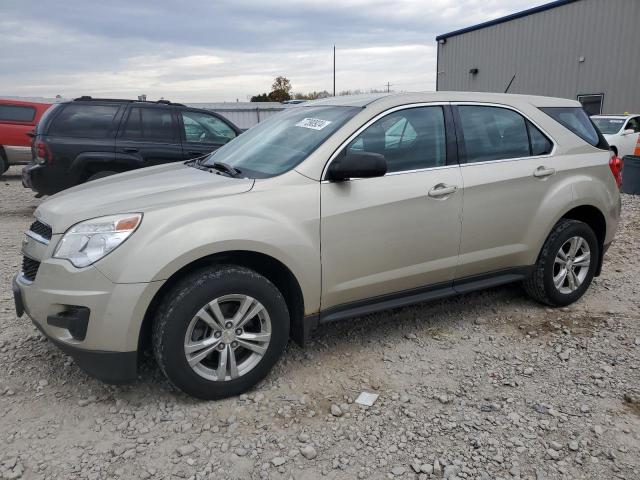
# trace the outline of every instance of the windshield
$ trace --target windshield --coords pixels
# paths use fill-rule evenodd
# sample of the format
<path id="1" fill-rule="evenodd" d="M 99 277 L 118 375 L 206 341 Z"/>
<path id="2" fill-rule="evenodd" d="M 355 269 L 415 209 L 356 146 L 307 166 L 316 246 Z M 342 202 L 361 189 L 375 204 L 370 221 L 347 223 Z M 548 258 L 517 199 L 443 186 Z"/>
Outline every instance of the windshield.
<path id="1" fill-rule="evenodd" d="M 620 118 L 592 117 L 593 121 L 600 131 L 604 134 L 614 134 L 618 133 L 624 124 L 625 120 Z"/>
<path id="2" fill-rule="evenodd" d="M 213 153 L 201 163 L 206 166 L 211 166 L 215 163 L 222 163 L 239 170 L 242 177 L 265 178 L 279 175 L 293 169 L 361 109 L 357 107 L 331 106 L 291 107 L 252 128 Z"/>

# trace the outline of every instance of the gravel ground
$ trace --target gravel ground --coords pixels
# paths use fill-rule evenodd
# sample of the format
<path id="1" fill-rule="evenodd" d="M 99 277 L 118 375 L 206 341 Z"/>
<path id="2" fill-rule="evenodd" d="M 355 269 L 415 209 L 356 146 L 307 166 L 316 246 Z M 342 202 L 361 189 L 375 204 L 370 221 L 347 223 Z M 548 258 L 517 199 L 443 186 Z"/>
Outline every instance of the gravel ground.
<path id="1" fill-rule="evenodd" d="M 206 479 L 320 479 L 388 478 L 409 479 L 640 479 L 640 374 L 639 273 L 640 197 L 623 197 L 623 219 L 616 241 L 606 257 L 604 271 L 581 301 L 570 307 L 553 311 L 528 300 L 517 285 L 369 316 L 321 329 L 306 351 L 292 344 L 268 378 L 249 394 L 218 402 L 199 402 L 172 390 L 150 359 L 143 367 L 137 384 L 120 387 L 107 386 L 83 374 L 71 360 L 40 336 L 28 319 L 15 317 L 9 279 L 19 267 L 21 238 L 39 201 L 20 185 L 17 167 L 0 179 L 0 478 L 59 479 Z M 370 409 L 353 402 L 362 390 L 380 395 Z"/>

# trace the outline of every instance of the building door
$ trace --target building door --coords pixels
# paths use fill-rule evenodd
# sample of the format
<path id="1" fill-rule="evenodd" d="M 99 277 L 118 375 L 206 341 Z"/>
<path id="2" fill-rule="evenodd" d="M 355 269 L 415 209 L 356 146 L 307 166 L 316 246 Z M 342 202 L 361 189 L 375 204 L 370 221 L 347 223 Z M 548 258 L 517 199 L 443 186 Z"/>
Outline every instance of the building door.
<path id="1" fill-rule="evenodd" d="M 604 94 L 589 94 L 587 95 L 578 95 L 578 100 L 582 105 L 585 110 L 589 116 L 602 114 L 603 98 Z"/>

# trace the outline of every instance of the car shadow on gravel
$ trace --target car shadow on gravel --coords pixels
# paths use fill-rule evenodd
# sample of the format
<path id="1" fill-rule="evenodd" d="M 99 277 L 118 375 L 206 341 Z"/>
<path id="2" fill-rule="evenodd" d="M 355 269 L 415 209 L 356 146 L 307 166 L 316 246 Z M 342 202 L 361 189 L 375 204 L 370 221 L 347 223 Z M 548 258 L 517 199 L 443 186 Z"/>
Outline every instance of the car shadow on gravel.
<path id="1" fill-rule="evenodd" d="M 396 343 L 407 341 L 408 336 L 439 339 L 460 332 L 477 331 L 478 325 L 489 330 L 505 325 L 503 319 L 499 318 L 501 310 L 539 310 L 540 321 L 532 320 L 529 314 L 527 328 L 514 319 L 514 330 L 534 328 L 542 334 L 545 328 L 552 329 L 567 327 L 570 321 L 545 320 L 545 307 L 527 298 L 518 285 L 508 285 L 462 295 L 448 299 L 423 303 L 380 312 L 320 326 L 314 333 L 308 345 L 303 349 L 291 341 L 283 356 L 286 361 L 281 361 L 265 380 L 256 386 L 254 390 L 263 390 L 278 380 L 291 378 L 306 358 L 311 357 L 318 363 L 325 364 L 338 352 L 356 351 L 371 344 Z M 143 351 L 139 359 L 138 380 L 130 384 L 114 386 L 106 384 L 85 374 L 53 345 L 49 344 L 48 348 L 57 364 L 51 365 L 52 357 L 38 359 L 49 363 L 44 371 L 59 372 L 60 379 L 73 378 L 80 396 L 96 395 L 103 398 L 120 398 L 149 396 L 168 401 L 191 404 L 199 401 L 182 393 L 169 384 L 158 367 L 149 350 Z M 603 320 L 594 317 L 594 323 Z"/>
<path id="2" fill-rule="evenodd" d="M 9 173 L 8 174 L 0 175 L 0 181 L 10 181 L 8 180 L 15 181 L 21 181 L 21 174 L 17 174 Z"/>

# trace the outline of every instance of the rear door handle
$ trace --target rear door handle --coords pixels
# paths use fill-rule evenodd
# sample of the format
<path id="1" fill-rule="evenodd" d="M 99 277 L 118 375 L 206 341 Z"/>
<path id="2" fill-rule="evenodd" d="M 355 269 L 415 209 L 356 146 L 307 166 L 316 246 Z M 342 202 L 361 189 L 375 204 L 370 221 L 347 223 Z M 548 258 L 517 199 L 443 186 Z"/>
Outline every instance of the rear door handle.
<path id="1" fill-rule="evenodd" d="M 189 155 L 200 156 L 206 155 L 207 154 L 199 151 L 188 151 L 188 153 Z"/>
<path id="2" fill-rule="evenodd" d="M 556 170 L 553 168 L 547 168 L 543 166 L 539 166 L 533 173 L 534 177 L 538 178 L 542 178 L 550 176 L 555 174 Z"/>
<path id="3" fill-rule="evenodd" d="M 436 198 L 446 196 L 456 192 L 458 188 L 456 185 L 448 185 L 441 183 L 436 185 L 431 189 L 429 190 L 428 195 L 429 197 Z"/>
<path id="4" fill-rule="evenodd" d="M 121 150 L 125 153 L 136 153 L 140 150 L 138 148 L 132 147 L 126 147 Z"/>

